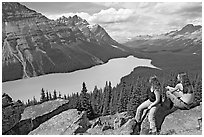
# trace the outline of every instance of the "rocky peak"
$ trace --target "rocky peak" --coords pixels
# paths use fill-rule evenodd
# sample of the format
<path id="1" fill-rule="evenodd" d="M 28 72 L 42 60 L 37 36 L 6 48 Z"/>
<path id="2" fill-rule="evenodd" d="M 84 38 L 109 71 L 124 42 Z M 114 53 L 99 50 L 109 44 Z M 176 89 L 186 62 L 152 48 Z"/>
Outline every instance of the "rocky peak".
<path id="1" fill-rule="evenodd" d="M 178 30 L 178 34 L 192 33 L 201 28 L 203 27 L 199 25 L 195 26 L 193 24 L 189 24 L 184 27 L 179 31 Z"/>
<path id="2" fill-rule="evenodd" d="M 64 16 L 63 16 L 59 18 L 55 21 L 62 23 L 65 23 L 66 22 L 70 19 Z"/>
<path id="3" fill-rule="evenodd" d="M 102 31 L 105 31 L 100 25 L 96 24 L 92 26 L 91 31 L 94 33 L 98 33 Z"/>
<path id="4" fill-rule="evenodd" d="M 97 41 L 104 41 L 102 42 L 108 41 L 108 43 L 113 45 L 116 44 L 117 46 L 118 43 L 110 37 L 108 33 L 104 30 L 104 28 L 97 24 L 95 25 L 93 25 L 90 29 L 90 31 L 97 37 L 95 38 L 99 40 Z"/>
<path id="5" fill-rule="evenodd" d="M 35 11 L 30 9 L 25 6 L 20 4 L 21 3 L 15 2 L 3 2 L 2 5 L 2 18 L 3 22 L 15 21 L 24 19 L 28 18 L 37 17 L 45 17 L 42 14 L 38 13 Z"/>
<path id="6" fill-rule="evenodd" d="M 84 19 L 83 19 L 80 17 L 76 15 L 72 16 L 74 17 L 69 16 L 68 18 L 64 16 L 61 17 L 56 20 L 57 22 L 67 24 L 65 25 L 74 26 L 80 27 L 81 26 L 86 26 L 90 24 Z"/>
<path id="7" fill-rule="evenodd" d="M 77 21 L 81 21 L 84 20 L 80 17 L 76 15 L 75 15 L 71 18 L 73 18 L 73 20 Z"/>

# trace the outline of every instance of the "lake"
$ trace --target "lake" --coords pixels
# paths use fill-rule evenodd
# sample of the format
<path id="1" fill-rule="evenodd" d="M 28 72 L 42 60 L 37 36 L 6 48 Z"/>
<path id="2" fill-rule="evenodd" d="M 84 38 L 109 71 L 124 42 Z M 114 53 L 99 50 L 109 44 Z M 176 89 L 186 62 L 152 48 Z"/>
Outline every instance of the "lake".
<path id="1" fill-rule="evenodd" d="M 111 81 L 112 86 L 116 86 L 118 82 L 119 83 L 120 83 L 120 79 L 124 76 L 128 75 L 136 67 L 140 66 L 144 66 L 153 68 L 157 68 L 151 64 L 151 60 L 147 59 L 140 59 L 133 56 L 129 56 L 126 58 L 122 58 L 112 59 L 108 62 L 104 64 L 95 66 L 91 68 L 87 69 L 79 70 L 74 72 L 68 73 L 58 73 L 45 75 L 31 78 L 12 81 L 2 83 L 2 91 L 7 93 L 15 100 L 19 99 L 25 101 L 27 101 L 27 99 L 32 99 L 34 95 L 38 101 L 39 100 L 42 87 L 46 92 L 46 90 L 51 91 L 52 95 L 54 90 L 59 91 L 62 95 L 71 93 L 75 92 L 80 92 L 82 88 L 82 83 L 85 82 L 88 91 L 93 91 L 95 85 L 99 88 L 103 88 L 105 85 L 106 81 Z"/>

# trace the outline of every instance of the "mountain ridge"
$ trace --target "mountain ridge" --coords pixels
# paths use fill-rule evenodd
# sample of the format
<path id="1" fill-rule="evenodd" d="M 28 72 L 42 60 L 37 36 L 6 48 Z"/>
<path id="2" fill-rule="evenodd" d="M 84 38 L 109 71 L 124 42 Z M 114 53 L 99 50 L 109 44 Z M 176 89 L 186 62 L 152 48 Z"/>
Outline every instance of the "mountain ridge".
<path id="1" fill-rule="evenodd" d="M 187 24 L 187 25 L 180 29 L 181 30 L 170 31 L 170 32 L 158 35 L 154 35 L 152 36 L 146 35 L 138 36 L 132 39 L 125 43 L 122 43 L 128 47 L 144 52 L 149 52 L 147 53 L 164 51 L 167 52 L 175 52 L 189 54 L 194 54 L 201 55 L 202 49 L 202 26 L 200 25 Z"/>
<path id="2" fill-rule="evenodd" d="M 39 13 L 24 6 L 19 3 L 5 2 L 2 5 L 3 20 L 2 27 L 2 41 L 3 45 L 2 52 L 2 82 L 7 81 L 53 73 L 60 72 L 71 72 L 80 69 L 87 68 L 104 63 L 113 58 L 122 57 L 130 55 L 129 48 L 126 47 L 113 40 L 105 30 L 99 25 L 93 25 L 91 28 L 89 23 L 85 20 L 76 15 L 72 17 L 62 17 L 56 20 L 51 20 Z"/>

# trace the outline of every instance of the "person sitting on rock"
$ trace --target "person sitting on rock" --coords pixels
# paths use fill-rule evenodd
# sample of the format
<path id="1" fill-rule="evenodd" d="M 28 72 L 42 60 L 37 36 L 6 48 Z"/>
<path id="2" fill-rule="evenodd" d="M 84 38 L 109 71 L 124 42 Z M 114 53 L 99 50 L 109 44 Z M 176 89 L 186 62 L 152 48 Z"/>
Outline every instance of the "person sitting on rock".
<path id="1" fill-rule="evenodd" d="M 190 109 L 190 105 L 193 103 L 194 99 L 194 90 L 190 82 L 187 74 L 185 73 L 179 73 L 177 76 L 177 78 L 178 84 L 174 87 L 167 86 L 166 88 L 168 91 L 167 90 L 166 95 L 167 99 L 169 99 L 173 102 L 173 106 L 171 110 L 172 111 L 176 111 L 178 109 Z"/>
<path id="2" fill-rule="evenodd" d="M 158 108 L 159 107 L 162 100 L 161 93 L 161 86 L 159 81 L 157 77 L 155 76 L 151 77 L 150 77 L 149 81 L 150 85 L 150 89 L 148 91 L 148 99 L 140 105 L 137 109 L 135 118 L 137 122 L 141 124 L 142 123 L 142 119 L 141 119 L 143 112 L 145 109 L 149 110 L 149 114 L 148 119 L 150 123 L 150 134 L 156 134 L 157 132 L 155 117 L 155 114 Z"/>

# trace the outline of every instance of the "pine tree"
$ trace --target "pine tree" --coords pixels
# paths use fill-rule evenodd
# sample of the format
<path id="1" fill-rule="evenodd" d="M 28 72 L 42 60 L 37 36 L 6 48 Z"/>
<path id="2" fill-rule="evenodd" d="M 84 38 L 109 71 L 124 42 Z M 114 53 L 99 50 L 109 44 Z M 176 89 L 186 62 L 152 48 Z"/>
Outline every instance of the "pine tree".
<path id="1" fill-rule="evenodd" d="M 40 102 L 45 102 L 46 101 L 45 92 L 43 88 L 41 90 L 41 95 Z"/>
<path id="2" fill-rule="evenodd" d="M 104 89 L 104 104 L 103 111 L 102 115 L 106 115 L 110 114 L 110 109 L 111 95 L 112 90 L 111 83 L 110 81 L 108 86 L 107 82 L 106 81 L 106 87 Z"/>
<path id="3" fill-rule="evenodd" d="M 198 103 L 202 102 L 202 80 L 199 80 L 196 85 L 195 92 L 195 102 Z"/>
<path id="4" fill-rule="evenodd" d="M 117 98 L 118 94 L 117 96 L 117 91 L 115 87 L 112 89 L 112 93 L 110 105 L 110 114 L 112 115 L 116 113 L 117 109 L 117 104 L 118 98 L 117 100 L 118 96 Z"/>
<path id="5" fill-rule="evenodd" d="M 39 103 L 37 101 L 34 95 L 33 99 L 33 103 L 31 104 L 35 105 Z"/>
<path id="6" fill-rule="evenodd" d="M 130 101 L 128 102 L 127 109 L 129 115 L 134 117 L 138 106 L 141 104 L 141 92 L 140 85 L 138 85 L 135 90 L 135 91 L 132 89 L 133 90 L 132 93 Z"/>
<path id="7" fill-rule="evenodd" d="M 46 101 L 49 101 L 49 94 L 47 90 L 46 93 Z"/>
<path id="8" fill-rule="evenodd" d="M 103 91 L 101 87 L 99 90 L 99 95 L 97 99 L 97 101 L 99 105 L 98 110 L 98 114 L 101 115 L 102 115 L 103 107 L 104 101 L 103 103 L 104 99 L 103 98 L 104 94 L 103 96 Z"/>
<path id="9" fill-rule="evenodd" d="M 54 91 L 53 98 L 54 100 L 57 99 L 57 93 L 55 89 Z"/>
<path id="10" fill-rule="evenodd" d="M 26 106 L 30 106 L 31 104 L 30 100 L 28 98 L 26 105 Z"/>
<path id="11" fill-rule="evenodd" d="M 128 94 L 125 88 L 126 87 L 126 83 L 124 82 L 123 81 L 122 90 L 120 93 L 120 95 L 118 105 L 118 112 L 120 113 L 126 111 L 127 109 L 128 98 Z"/>
<path id="12" fill-rule="evenodd" d="M 87 112 L 87 117 L 90 118 L 94 117 L 94 115 L 90 100 L 89 95 L 88 95 L 85 83 L 83 81 L 81 95 L 80 94 L 81 97 L 80 103 L 81 103 L 82 110 Z"/>
<path id="13" fill-rule="evenodd" d="M 75 108 L 79 111 L 83 111 L 83 109 L 81 103 L 81 98 L 78 92 L 77 92 L 74 99 L 75 101 Z"/>
<path id="14" fill-rule="evenodd" d="M 66 94 L 65 93 L 63 98 L 66 100 L 67 98 Z"/>
<path id="15" fill-rule="evenodd" d="M 52 100 L 52 96 L 50 92 L 49 93 L 49 100 Z"/>
<path id="16" fill-rule="evenodd" d="M 58 98 L 62 98 L 60 97 L 62 96 L 60 92 L 59 93 Z"/>
<path id="17" fill-rule="evenodd" d="M 98 115 L 100 114 L 100 102 L 101 104 L 100 100 L 101 100 L 100 92 L 97 87 L 96 85 L 93 92 L 91 95 L 91 103 L 94 113 Z"/>

